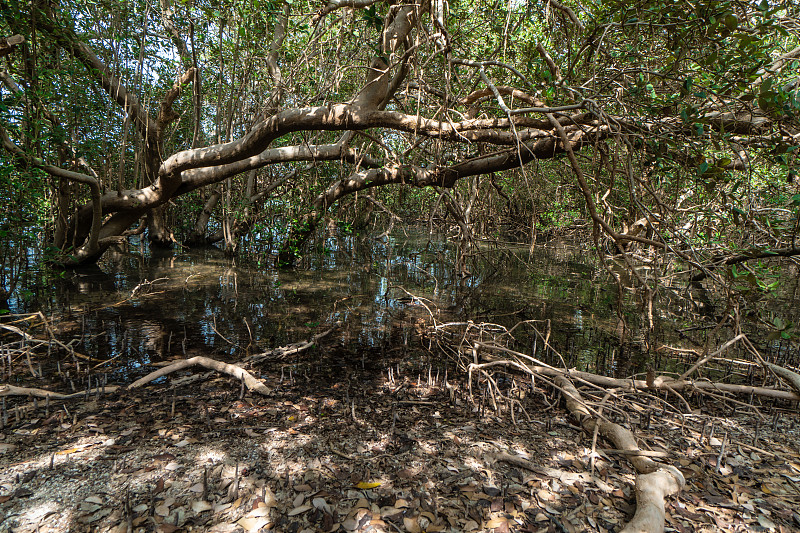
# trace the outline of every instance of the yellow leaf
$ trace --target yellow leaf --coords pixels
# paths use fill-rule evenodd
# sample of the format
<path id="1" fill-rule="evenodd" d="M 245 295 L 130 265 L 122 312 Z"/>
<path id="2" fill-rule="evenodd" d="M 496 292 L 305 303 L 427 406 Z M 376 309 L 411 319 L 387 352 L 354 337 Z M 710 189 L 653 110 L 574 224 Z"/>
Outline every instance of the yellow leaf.
<path id="1" fill-rule="evenodd" d="M 71 448 L 69 449 L 56 452 L 56 455 L 65 455 L 75 453 L 78 451 L 78 448 Z"/>
<path id="2" fill-rule="evenodd" d="M 368 482 L 360 481 L 356 486 L 357 488 L 362 489 L 372 489 L 377 487 L 381 485 L 381 483 L 379 482 Z"/>

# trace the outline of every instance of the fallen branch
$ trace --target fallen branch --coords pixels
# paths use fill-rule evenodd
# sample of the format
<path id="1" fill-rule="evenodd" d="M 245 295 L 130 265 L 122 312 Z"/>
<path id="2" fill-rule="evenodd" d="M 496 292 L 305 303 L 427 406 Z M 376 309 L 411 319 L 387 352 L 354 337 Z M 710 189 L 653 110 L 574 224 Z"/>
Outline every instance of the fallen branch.
<path id="1" fill-rule="evenodd" d="M 45 389 L 21 387 L 5 384 L 0 384 L 0 397 L 5 396 L 24 396 L 40 398 L 49 398 L 53 400 L 64 400 L 82 398 L 86 396 L 86 391 L 84 391 L 68 394 L 64 394 L 51 391 Z M 103 389 L 104 393 L 109 393 L 114 392 L 120 387 L 116 386 L 105 386 Z"/>
<path id="2" fill-rule="evenodd" d="M 155 371 L 134 382 L 128 386 L 128 390 L 138 388 L 152 381 L 168 374 L 194 366 L 200 366 L 226 374 L 230 375 L 241 380 L 247 389 L 265 395 L 269 395 L 272 391 L 259 380 L 241 367 L 202 356 L 196 356 L 191 358 L 179 361 L 168 366 Z"/>
<path id="3" fill-rule="evenodd" d="M 766 366 L 774 373 L 788 382 L 791 386 L 798 393 L 800 393 L 800 374 L 797 373 L 783 367 L 770 363 L 766 363 Z"/>

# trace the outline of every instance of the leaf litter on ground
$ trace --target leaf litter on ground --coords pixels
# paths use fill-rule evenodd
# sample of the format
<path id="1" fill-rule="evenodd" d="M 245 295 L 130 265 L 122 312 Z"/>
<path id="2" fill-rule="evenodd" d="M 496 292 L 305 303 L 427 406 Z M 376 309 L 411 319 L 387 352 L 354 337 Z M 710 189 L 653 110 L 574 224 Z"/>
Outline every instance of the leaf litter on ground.
<path id="1" fill-rule="evenodd" d="M 466 401 L 467 384 L 451 377 L 448 385 L 418 377 L 426 372 L 409 370 L 400 384 L 383 376 L 350 376 L 339 381 L 302 383 L 299 379 L 281 383 L 270 397 L 240 396 L 231 379 L 211 377 L 170 391 L 169 382 L 143 390 L 120 392 L 69 406 L 71 416 L 32 417 L 3 429 L 0 437 L 0 531 L 128 531 L 152 531 L 421 532 L 492 531 L 497 532 L 616 531 L 633 515 L 633 471 L 624 456 L 598 447 L 568 419 L 563 409 L 551 409 L 528 396 L 526 410 L 541 416 L 530 421 L 512 420 Z M 667 526 L 675 531 L 790 531 L 800 528 L 800 460 L 796 413 L 786 412 L 774 428 L 761 428 L 758 443 L 752 440 L 753 419 L 741 415 L 734 421 L 707 415 L 679 426 L 667 418 L 636 434 L 652 449 L 665 451 L 687 478 L 687 488 L 667 503 Z M 496 459 L 501 453 L 519 456 L 531 463 L 528 469 Z M 705 426 L 714 423 L 717 434 L 708 436 Z M 280 369 L 271 369 L 276 383 Z"/>

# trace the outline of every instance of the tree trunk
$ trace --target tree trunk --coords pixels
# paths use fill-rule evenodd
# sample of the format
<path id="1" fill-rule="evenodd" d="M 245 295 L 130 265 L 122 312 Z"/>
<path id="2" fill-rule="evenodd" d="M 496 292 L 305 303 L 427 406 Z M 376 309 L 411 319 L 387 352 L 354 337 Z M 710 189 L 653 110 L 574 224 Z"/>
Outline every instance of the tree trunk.
<path id="1" fill-rule="evenodd" d="M 276 260 L 276 265 L 280 268 L 291 268 L 301 256 L 301 249 L 315 230 L 322 216 L 315 211 L 300 218 L 295 220 L 290 229 L 288 237 L 281 247 Z"/>
<path id="2" fill-rule="evenodd" d="M 147 218 L 148 238 L 151 244 L 157 247 L 167 248 L 171 248 L 176 241 L 173 234 L 170 230 L 165 218 L 165 209 L 162 205 L 148 211 Z"/>
<path id="3" fill-rule="evenodd" d="M 183 243 L 188 246 L 201 246 L 213 243 L 207 235 L 209 221 L 213 212 L 222 196 L 221 190 L 217 189 L 211 193 L 197 219 L 193 230 Z"/>

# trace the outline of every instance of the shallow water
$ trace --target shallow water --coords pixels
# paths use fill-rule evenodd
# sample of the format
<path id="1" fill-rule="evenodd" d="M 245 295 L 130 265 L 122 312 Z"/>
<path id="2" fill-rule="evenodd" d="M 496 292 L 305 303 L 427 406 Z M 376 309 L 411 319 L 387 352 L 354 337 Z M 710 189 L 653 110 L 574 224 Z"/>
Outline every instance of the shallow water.
<path id="1" fill-rule="evenodd" d="M 675 332 L 690 318 L 703 318 L 696 299 L 679 287 L 662 289 L 656 302 L 653 331 L 649 329 L 640 295 L 619 288 L 586 248 L 563 243 L 537 248 L 531 254 L 527 247 L 478 245 L 466 276 L 456 270 L 458 247 L 443 237 L 405 230 L 380 241 L 333 235 L 320 240 L 298 270 L 280 271 L 240 259 L 228 259 L 217 248 L 148 251 L 144 244 L 131 246 L 127 252 L 109 252 L 96 267 L 58 273 L 40 271 L 26 286 L 25 299 L 12 300 L 12 311 L 43 311 L 57 323 L 61 338 L 100 363 L 113 359 L 112 370 L 120 380 L 141 374 L 149 362 L 194 355 L 234 359 L 305 339 L 340 322 L 326 346 L 336 346 L 335 353 L 317 353 L 314 357 L 328 366 L 342 364 L 379 368 L 388 364 L 387 353 L 412 355 L 419 342 L 414 330 L 421 323 L 461 320 L 497 323 L 509 328 L 521 320 L 550 320 L 552 345 L 562 354 L 539 352 L 535 355 L 552 363 L 624 377 L 644 370 L 646 366 L 670 370 L 676 363 L 651 350 L 658 342 L 679 342 Z M 530 330 L 516 333 L 516 349 L 530 354 L 541 347 Z M 628 330 L 621 336 L 620 313 Z"/>

